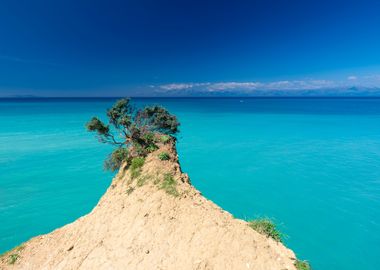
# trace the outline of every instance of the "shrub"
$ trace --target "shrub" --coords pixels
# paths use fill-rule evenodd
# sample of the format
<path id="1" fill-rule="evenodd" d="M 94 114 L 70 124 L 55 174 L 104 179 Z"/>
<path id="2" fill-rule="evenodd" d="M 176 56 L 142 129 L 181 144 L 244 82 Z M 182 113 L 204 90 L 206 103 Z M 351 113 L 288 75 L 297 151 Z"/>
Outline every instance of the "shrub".
<path id="1" fill-rule="evenodd" d="M 135 142 L 135 144 L 134 142 L 131 150 L 132 150 L 131 152 L 132 156 L 144 156 L 146 153 L 146 149 L 144 149 L 144 147 L 140 144 Z"/>
<path id="2" fill-rule="evenodd" d="M 170 159 L 170 155 L 166 152 L 161 152 L 158 156 L 160 160 L 169 160 Z"/>
<path id="3" fill-rule="evenodd" d="M 128 156 L 128 150 L 125 148 L 117 148 L 111 153 L 105 161 L 104 164 L 105 169 L 113 171 L 119 169 L 123 162 L 127 160 Z"/>
<path id="4" fill-rule="evenodd" d="M 8 262 L 8 263 L 13 265 L 18 259 L 19 259 L 20 255 L 16 253 L 9 255 Z"/>
<path id="5" fill-rule="evenodd" d="M 9 252 L 13 252 L 9 255 L 8 260 L 8 264 L 12 264 L 13 265 L 20 257 L 20 252 L 24 249 L 24 245 L 21 245 L 13 249 Z"/>
<path id="6" fill-rule="evenodd" d="M 146 151 L 149 153 L 154 151 L 158 149 L 158 147 L 155 143 L 155 134 L 152 132 L 147 132 L 143 137 L 144 143 L 146 147 Z"/>
<path id="7" fill-rule="evenodd" d="M 140 124 L 142 123 L 148 127 L 150 131 L 156 131 L 160 133 L 169 135 L 172 134 L 176 134 L 178 131 L 179 124 L 176 117 L 172 115 L 164 108 L 160 106 L 156 105 L 154 106 L 147 107 L 142 110 L 138 111 L 135 120 L 136 123 Z"/>
<path id="8" fill-rule="evenodd" d="M 147 151 L 148 152 L 150 153 L 153 152 L 158 149 L 158 146 L 154 144 L 149 145 L 146 149 Z"/>
<path id="9" fill-rule="evenodd" d="M 160 142 L 165 144 L 169 142 L 170 140 L 170 136 L 166 135 L 162 135 L 161 137 L 160 135 Z"/>
<path id="10" fill-rule="evenodd" d="M 179 123 L 176 117 L 168 112 L 166 109 L 160 106 L 149 106 L 142 109 L 136 109 L 131 104 L 130 99 L 125 98 L 117 101 L 111 108 L 107 110 L 108 123 L 105 123 L 97 117 L 93 117 L 86 125 L 87 130 L 95 133 L 100 142 L 117 146 L 120 148 L 130 150 L 126 154 L 131 158 L 137 156 L 144 156 L 148 153 L 157 149 L 155 141 L 159 134 L 166 141 L 170 140 L 179 130 Z M 105 168 L 112 170 L 119 168 L 121 164 L 119 156 L 120 152 L 116 152 L 111 154 L 109 158 L 106 162 Z M 126 156 L 122 155 L 124 161 Z"/>
<path id="11" fill-rule="evenodd" d="M 276 226 L 271 219 L 267 218 L 260 218 L 262 219 L 253 220 L 249 222 L 249 226 L 253 229 L 260 233 L 265 235 L 275 240 L 276 241 L 280 242 L 282 241 L 282 237 L 281 233 L 277 230 Z"/>
<path id="12" fill-rule="evenodd" d="M 166 193 L 176 197 L 180 195 L 179 194 L 176 188 L 177 183 L 176 181 L 171 174 L 165 174 L 162 182 L 160 188 L 161 189 L 165 190 Z"/>
<path id="13" fill-rule="evenodd" d="M 141 172 L 141 169 L 144 164 L 145 160 L 143 157 L 136 157 L 132 159 L 130 167 L 131 174 L 131 178 L 133 179 L 139 176 Z"/>
<path id="14" fill-rule="evenodd" d="M 144 141 L 148 144 L 154 144 L 155 140 L 155 134 L 153 132 L 149 132 L 143 135 L 143 137 Z"/>
<path id="15" fill-rule="evenodd" d="M 10 251 L 7 252 L 1 255 L 0 257 L 7 256 L 9 253 L 8 260 L 8 264 L 15 264 L 15 263 L 20 257 L 20 252 L 25 248 L 24 245 L 19 245 L 21 246 L 16 247 Z"/>
<path id="16" fill-rule="evenodd" d="M 311 268 L 310 264 L 306 261 L 304 261 L 296 260 L 295 264 L 294 264 L 297 269 L 298 270 L 311 270 Z"/>
<path id="17" fill-rule="evenodd" d="M 134 190 L 134 187 L 129 187 L 126 191 L 126 192 L 129 196 Z"/>

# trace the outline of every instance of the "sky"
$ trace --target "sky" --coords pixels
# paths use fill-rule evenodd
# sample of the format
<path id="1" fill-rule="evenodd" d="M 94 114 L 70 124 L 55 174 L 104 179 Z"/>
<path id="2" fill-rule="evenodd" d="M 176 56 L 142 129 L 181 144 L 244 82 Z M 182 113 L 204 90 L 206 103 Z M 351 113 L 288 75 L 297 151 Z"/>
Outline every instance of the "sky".
<path id="1" fill-rule="evenodd" d="M 288 95 L 380 95 L 380 2 L 364 0 L 357 1 L 269 0 L 252 1 L 176 0 L 110 0 L 106 1 L 90 0 L 1 0 L 0 5 L 0 97 L 37 96 L 52 97 L 151 96 Z"/>

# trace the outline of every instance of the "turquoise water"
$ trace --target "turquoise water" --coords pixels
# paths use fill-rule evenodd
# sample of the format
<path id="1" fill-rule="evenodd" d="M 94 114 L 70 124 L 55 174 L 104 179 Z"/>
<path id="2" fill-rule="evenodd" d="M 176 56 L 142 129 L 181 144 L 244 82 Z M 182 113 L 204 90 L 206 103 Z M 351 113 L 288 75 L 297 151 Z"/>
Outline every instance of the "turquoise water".
<path id="1" fill-rule="evenodd" d="M 239 218 L 252 218 L 258 216 L 273 217 L 287 236 L 285 242 L 303 259 L 309 259 L 316 270 L 379 270 L 380 259 L 380 99 L 287 99 L 137 99 L 138 103 L 161 103 L 177 114 L 182 124 L 178 145 L 178 149 L 183 170 L 189 174 L 194 185 L 206 196 Z M 108 146 L 99 144 L 93 136 L 85 131 L 84 124 L 92 115 L 102 116 L 113 100 L 68 100 L 0 101 L 0 253 L 35 235 L 48 232 L 57 227 L 72 221 L 91 210 L 111 181 L 112 175 L 102 170 L 103 159 L 110 150 Z"/>

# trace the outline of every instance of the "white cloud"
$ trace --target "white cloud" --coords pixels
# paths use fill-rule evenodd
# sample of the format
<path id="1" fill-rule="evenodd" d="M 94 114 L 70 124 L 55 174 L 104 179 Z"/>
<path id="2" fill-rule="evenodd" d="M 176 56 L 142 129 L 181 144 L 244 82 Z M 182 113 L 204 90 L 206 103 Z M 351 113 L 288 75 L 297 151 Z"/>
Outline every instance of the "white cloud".
<path id="1" fill-rule="evenodd" d="M 253 89 L 257 89 L 260 85 L 260 83 L 256 82 L 221 82 L 217 83 L 210 83 L 207 87 L 208 90 L 213 91 L 223 90 L 240 89 L 248 89 L 246 90 Z"/>
<path id="2" fill-rule="evenodd" d="M 181 84 L 171 83 L 173 84 L 168 84 L 160 86 L 160 88 L 164 89 L 165 90 L 179 90 L 188 89 L 193 87 L 193 85 L 191 84 L 179 83 Z"/>
<path id="3" fill-rule="evenodd" d="M 281 91 L 286 92 L 313 91 L 316 93 L 324 93 L 327 91 L 334 91 L 343 94 L 347 92 L 348 93 L 354 88 L 360 91 L 379 91 L 380 87 L 380 75 L 376 75 L 359 76 L 349 76 L 344 79 L 340 80 L 313 79 L 293 80 L 284 80 L 264 82 L 262 81 L 254 81 L 238 82 L 234 81 L 226 82 L 201 82 L 179 83 L 174 83 L 158 85 L 154 86 L 156 92 L 161 93 L 188 93 L 186 94 L 196 93 L 200 94 L 205 93 L 219 93 L 240 94 L 271 93 L 276 93 L 281 94 Z"/>
<path id="4" fill-rule="evenodd" d="M 323 80 L 295 80 L 291 81 L 285 80 L 284 81 L 262 82 L 220 82 L 186 83 L 174 83 L 161 85 L 158 87 L 162 90 L 167 91 L 193 90 L 213 92 L 220 91 L 229 91 L 238 90 L 242 91 L 261 90 L 296 90 L 315 89 L 319 89 L 331 87 L 335 87 L 337 85 L 333 81 Z"/>

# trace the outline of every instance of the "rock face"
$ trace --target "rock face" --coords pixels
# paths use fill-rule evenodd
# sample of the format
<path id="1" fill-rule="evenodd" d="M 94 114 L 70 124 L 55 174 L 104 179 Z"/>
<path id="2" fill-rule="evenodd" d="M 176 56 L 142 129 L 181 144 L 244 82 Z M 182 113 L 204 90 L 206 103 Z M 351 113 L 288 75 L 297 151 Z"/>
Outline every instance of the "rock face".
<path id="1" fill-rule="evenodd" d="M 249 227 L 245 221 L 236 219 L 230 214 L 202 196 L 190 183 L 188 176 L 181 172 L 174 145 L 167 144 L 147 157 L 139 175 L 132 180 L 130 169 L 122 168 L 96 207 L 88 214 L 71 223 L 45 235 L 35 237 L 2 256 L 0 263 L 0 269 L 149 269 L 217 269 L 294 270 L 294 253 L 281 244 L 258 233 Z M 169 152 L 170 160 L 163 161 L 158 158 L 160 152 Z"/>

